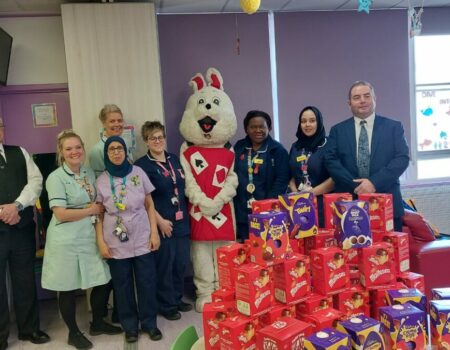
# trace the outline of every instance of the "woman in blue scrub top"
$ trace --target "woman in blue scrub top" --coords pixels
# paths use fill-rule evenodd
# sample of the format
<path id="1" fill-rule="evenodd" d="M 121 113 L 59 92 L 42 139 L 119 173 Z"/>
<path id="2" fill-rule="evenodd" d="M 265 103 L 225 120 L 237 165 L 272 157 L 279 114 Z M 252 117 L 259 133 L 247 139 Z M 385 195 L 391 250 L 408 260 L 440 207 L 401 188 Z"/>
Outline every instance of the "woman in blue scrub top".
<path id="1" fill-rule="evenodd" d="M 184 277 L 186 268 L 189 261 L 189 225 L 185 193 L 185 182 L 183 170 L 178 157 L 165 151 L 166 145 L 165 127 L 158 121 L 148 121 L 142 126 L 141 135 L 148 148 L 147 154 L 136 161 L 135 164 L 144 170 L 155 187 L 152 196 L 154 201 L 161 244 L 160 248 L 156 253 L 156 261 L 158 278 L 157 293 L 160 314 L 168 320 L 177 320 L 181 318 L 180 312 L 186 312 L 192 310 L 192 305 L 182 301 L 184 286 Z"/>
<path id="2" fill-rule="evenodd" d="M 240 241 L 247 239 L 249 235 L 248 228 L 248 214 L 251 213 L 251 201 L 258 200 L 276 198 L 287 191 L 289 179 L 289 157 L 287 152 L 281 144 L 273 139 L 269 134 L 271 130 L 272 122 L 270 116 L 266 112 L 255 110 L 248 112 L 244 120 L 244 128 L 247 135 L 244 139 L 239 140 L 234 147 L 235 153 L 235 171 L 238 176 L 239 183 L 234 201 L 235 214 L 237 225 L 237 237 Z"/>
<path id="3" fill-rule="evenodd" d="M 319 227 L 324 227 L 323 208 L 323 200 L 322 195 L 332 191 L 334 187 L 334 183 L 325 167 L 324 158 L 326 145 L 327 141 L 321 112 L 315 106 L 307 106 L 299 113 L 299 123 L 296 134 L 297 140 L 291 147 L 289 154 L 289 164 L 292 176 L 289 185 L 290 191 L 310 191 L 317 196 L 319 223 Z"/>

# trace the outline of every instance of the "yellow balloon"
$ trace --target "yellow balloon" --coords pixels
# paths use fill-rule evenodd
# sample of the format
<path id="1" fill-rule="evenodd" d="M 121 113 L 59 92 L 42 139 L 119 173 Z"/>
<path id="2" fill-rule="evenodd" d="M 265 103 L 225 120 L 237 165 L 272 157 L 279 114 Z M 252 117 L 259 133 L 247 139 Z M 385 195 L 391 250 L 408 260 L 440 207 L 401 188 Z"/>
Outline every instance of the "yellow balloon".
<path id="1" fill-rule="evenodd" d="M 245 13 L 249 14 L 253 14 L 254 13 L 258 10 L 260 6 L 261 0 L 240 0 L 240 3 L 241 7 Z"/>

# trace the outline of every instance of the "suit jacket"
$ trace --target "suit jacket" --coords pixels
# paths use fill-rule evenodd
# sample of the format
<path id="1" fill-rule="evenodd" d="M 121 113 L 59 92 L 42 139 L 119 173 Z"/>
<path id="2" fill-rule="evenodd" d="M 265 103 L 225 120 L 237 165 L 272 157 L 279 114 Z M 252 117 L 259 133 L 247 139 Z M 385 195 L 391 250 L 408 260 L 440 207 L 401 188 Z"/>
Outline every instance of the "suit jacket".
<path id="1" fill-rule="evenodd" d="M 394 217 L 399 218 L 404 213 L 400 189 L 399 176 L 407 169 L 409 162 L 409 148 L 405 138 L 403 125 L 399 122 L 376 114 L 373 128 L 371 144 L 370 165 L 370 174 L 369 179 L 375 187 L 378 193 L 389 193 L 393 194 Z M 359 178 L 357 164 L 357 148 L 354 118 L 352 117 L 332 127 L 330 131 L 327 151 L 325 157 L 325 163 L 328 170 L 335 183 L 335 192 L 349 192 L 353 194 L 358 184 L 352 180 Z"/>

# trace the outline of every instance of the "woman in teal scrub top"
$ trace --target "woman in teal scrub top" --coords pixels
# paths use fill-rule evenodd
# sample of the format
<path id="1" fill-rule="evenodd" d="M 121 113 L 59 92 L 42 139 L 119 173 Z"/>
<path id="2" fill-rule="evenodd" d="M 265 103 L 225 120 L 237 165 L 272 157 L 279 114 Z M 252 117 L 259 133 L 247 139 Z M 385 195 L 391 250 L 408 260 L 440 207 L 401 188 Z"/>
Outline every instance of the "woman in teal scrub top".
<path id="1" fill-rule="evenodd" d="M 103 320 L 104 299 L 106 295 L 105 288 L 111 278 L 108 267 L 100 255 L 97 247 L 94 225 L 97 215 L 101 214 L 104 210 L 103 206 L 94 202 L 96 191 L 94 186 L 95 176 L 92 170 L 83 166 L 85 152 L 83 142 L 77 134 L 70 130 L 66 130 L 58 135 L 58 160 L 60 167 L 50 174 L 47 180 L 46 185 L 49 197 L 49 206 L 54 213 L 48 228 L 42 275 L 42 284 L 43 288 L 59 292 L 59 309 L 63 319 L 69 329 L 68 343 L 79 349 L 88 349 L 92 347 L 92 343 L 81 333 L 76 322 L 75 293 L 77 289 L 87 289 L 93 287 L 90 300 L 92 308 L 93 321 L 89 331 L 90 335 L 109 334 L 117 334 L 122 332 L 121 328 L 110 325 Z"/>

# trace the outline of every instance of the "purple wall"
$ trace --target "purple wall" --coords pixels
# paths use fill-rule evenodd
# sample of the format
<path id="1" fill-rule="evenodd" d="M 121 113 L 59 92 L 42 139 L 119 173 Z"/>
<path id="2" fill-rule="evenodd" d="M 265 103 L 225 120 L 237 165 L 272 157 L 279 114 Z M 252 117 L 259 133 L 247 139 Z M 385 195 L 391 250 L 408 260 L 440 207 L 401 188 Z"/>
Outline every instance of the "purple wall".
<path id="1" fill-rule="evenodd" d="M 373 83 L 377 97 L 377 113 L 403 121 L 408 141 L 410 140 L 410 114 L 407 15 L 406 10 L 371 11 L 369 15 L 355 11 L 331 12 L 280 13 L 275 15 L 280 127 L 281 142 L 288 148 L 295 139 L 295 133 L 298 123 L 298 113 L 306 105 L 315 105 L 322 111 L 327 132 L 336 123 L 350 116 L 347 100 L 348 88 L 355 80 L 366 80 Z"/>
<path id="2" fill-rule="evenodd" d="M 56 137 L 58 133 L 64 129 L 71 127 L 71 119 L 69 99 L 67 84 L 50 85 L 32 85 L 0 87 L 0 113 L 3 117 L 5 128 L 5 143 L 24 147 L 29 153 L 48 153 L 56 151 Z M 57 127 L 46 127 L 34 128 L 31 105 L 41 103 L 56 103 L 58 123 Z"/>
<path id="3" fill-rule="evenodd" d="M 178 128 L 186 102 L 192 91 L 188 84 L 191 78 L 199 71 L 204 75 L 209 67 L 215 67 L 220 71 L 224 80 L 224 88 L 233 102 L 238 122 L 238 132 L 233 141 L 244 136 L 242 121 L 248 111 L 256 108 L 264 110 L 272 114 L 272 107 L 268 31 L 267 14 L 258 14 L 250 16 L 243 14 L 225 14 L 219 15 L 208 14 L 204 15 L 158 15 L 159 42 L 165 116 L 165 122 L 167 129 L 169 150 L 177 154 L 182 141 Z M 240 56 L 236 52 L 236 17 L 238 21 L 238 26 L 240 41 Z"/>
<path id="4" fill-rule="evenodd" d="M 450 8 L 425 8 L 422 17 L 422 35 L 446 35 L 450 34 Z"/>

